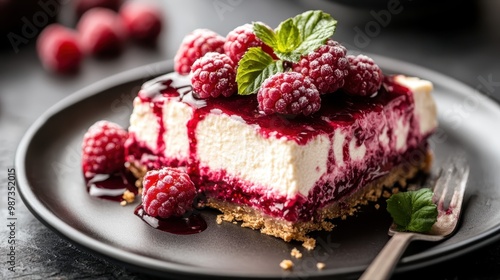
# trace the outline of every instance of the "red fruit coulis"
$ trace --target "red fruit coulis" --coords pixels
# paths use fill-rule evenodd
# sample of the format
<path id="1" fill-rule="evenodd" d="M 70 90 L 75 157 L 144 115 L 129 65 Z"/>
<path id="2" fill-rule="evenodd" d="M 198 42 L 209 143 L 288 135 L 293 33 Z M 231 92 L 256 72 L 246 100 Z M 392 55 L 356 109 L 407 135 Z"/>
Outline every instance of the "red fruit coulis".
<path id="1" fill-rule="evenodd" d="M 186 235 L 198 233 L 204 231 L 207 227 L 207 223 L 199 213 L 195 211 L 188 213 L 181 217 L 158 218 L 148 215 L 143 209 L 142 205 L 138 205 L 135 210 L 134 214 L 141 218 L 143 221 L 152 227 L 163 231 L 175 234 Z"/>
<path id="2" fill-rule="evenodd" d="M 124 170 L 111 174 L 95 174 L 85 178 L 87 190 L 91 196 L 99 197 L 100 198 L 119 202 L 123 200 L 122 196 L 125 190 L 127 190 L 137 195 L 138 190 L 135 184 L 136 178 L 129 172 Z"/>

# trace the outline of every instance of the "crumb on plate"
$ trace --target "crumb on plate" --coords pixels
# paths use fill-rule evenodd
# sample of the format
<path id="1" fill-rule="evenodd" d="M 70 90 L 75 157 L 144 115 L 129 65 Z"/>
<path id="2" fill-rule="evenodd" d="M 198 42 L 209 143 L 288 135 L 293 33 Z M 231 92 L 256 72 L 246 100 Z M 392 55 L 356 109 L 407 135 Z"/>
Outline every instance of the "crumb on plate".
<path id="1" fill-rule="evenodd" d="M 281 261 L 280 266 L 283 270 L 291 270 L 293 267 L 293 262 L 290 260 L 286 259 Z"/>
<path id="2" fill-rule="evenodd" d="M 302 245 L 303 247 L 310 251 L 314 249 L 316 245 L 316 240 L 313 238 L 308 238 L 305 240 L 304 241 Z"/>
<path id="3" fill-rule="evenodd" d="M 291 256 L 298 259 L 302 258 L 302 254 L 297 248 L 293 248 L 291 251 Z"/>
<path id="4" fill-rule="evenodd" d="M 132 192 L 128 190 L 125 190 L 122 196 L 123 200 L 120 203 L 121 206 L 124 206 L 130 203 L 134 202 L 135 198 L 135 194 Z"/>

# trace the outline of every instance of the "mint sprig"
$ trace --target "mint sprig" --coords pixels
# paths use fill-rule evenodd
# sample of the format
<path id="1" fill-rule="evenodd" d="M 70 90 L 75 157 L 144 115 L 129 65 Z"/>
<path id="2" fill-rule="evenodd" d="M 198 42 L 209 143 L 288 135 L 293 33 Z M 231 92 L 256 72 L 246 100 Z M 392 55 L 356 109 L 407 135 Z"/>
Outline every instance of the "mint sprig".
<path id="1" fill-rule="evenodd" d="M 394 222 L 397 226 L 397 229 L 402 231 L 419 232 L 423 233 L 428 232 L 437 220 L 438 211 L 436 204 L 432 201 L 433 191 L 427 188 L 423 188 L 418 190 L 402 192 L 392 195 L 387 201 L 387 210 L 392 217 Z"/>
<path id="2" fill-rule="evenodd" d="M 256 36 L 266 44 L 273 49 L 274 54 L 279 58 L 276 62 L 271 56 L 267 55 L 261 49 L 259 53 L 255 50 L 247 51 L 239 63 L 237 76 L 238 90 L 239 94 L 244 95 L 255 93 L 260 87 L 264 80 L 274 74 L 284 71 L 283 62 L 298 62 L 301 56 L 305 55 L 315 50 L 322 45 L 330 37 L 334 34 L 337 21 L 332 18 L 329 14 L 318 10 L 305 12 L 282 22 L 275 30 L 269 29 L 266 25 L 255 22 L 253 25 Z M 253 81 L 250 81 L 251 78 L 257 78 Z"/>
<path id="3" fill-rule="evenodd" d="M 282 61 L 276 61 L 268 54 L 258 47 L 251 47 L 242 58 L 239 63 L 236 79 L 238 86 L 238 93 L 241 95 L 248 95 L 256 92 L 264 80 L 271 75 L 284 71 Z M 245 69 L 245 72 L 240 70 Z"/>
<path id="4" fill-rule="evenodd" d="M 337 21 L 328 14 L 321 11 L 309 11 L 293 18 L 293 20 L 303 38 L 301 45 L 297 48 L 297 52 L 304 54 L 308 53 L 313 51 L 323 44 L 327 38 L 331 37 L 335 33 Z"/>

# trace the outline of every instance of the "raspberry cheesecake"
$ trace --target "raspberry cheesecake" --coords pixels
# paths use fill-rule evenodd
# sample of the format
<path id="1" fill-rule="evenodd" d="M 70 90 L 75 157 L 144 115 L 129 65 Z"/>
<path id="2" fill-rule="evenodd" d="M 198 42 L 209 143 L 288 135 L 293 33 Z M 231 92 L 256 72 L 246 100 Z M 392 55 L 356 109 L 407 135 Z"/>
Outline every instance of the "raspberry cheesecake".
<path id="1" fill-rule="evenodd" d="M 175 71 L 144 83 L 133 103 L 134 107 L 124 147 L 125 165 L 140 181 L 149 173 L 167 167 L 178 167 L 188 174 L 198 192 L 204 194 L 207 206 L 221 211 L 218 221 L 241 221 L 242 225 L 288 241 L 295 240 L 304 241 L 304 246 L 312 248 L 315 242 L 307 236 L 312 231 L 333 229 L 332 219 L 349 217 L 362 205 L 378 200 L 386 190 L 392 190 L 395 184 L 402 186 L 419 172 L 429 170 L 431 158 L 427 139 L 437 127 L 436 108 L 432 95 L 432 82 L 402 75 L 385 75 L 372 59 L 364 55 L 350 55 L 342 45 L 331 39 L 337 21 L 322 11 L 309 11 L 283 22 L 274 30 L 258 22 L 237 27 L 225 37 L 206 29 L 195 30 L 184 39 L 175 58 Z M 149 209 L 148 202 L 143 200 L 143 209 Z"/>
<path id="2" fill-rule="evenodd" d="M 208 206 L 221 210 L 225 220 L 240 220 L 244 225 L 287 240 L 306 240 L 306 232 L 332 228 L 327 219 L 352 215 L 358 205 L 377 200 L 381 196 L 384 186 L 391 187 L 415 176 L 419 170 L 426 170 L 430 163 L 426 140 L 436 127 L 436 111 L 431 95 L 432 84 L 427 81 L 403 76 L 386 77 L 377 95 L 373 97 L 358 97 L 342 92 L 322 97 L 321 109 L 310 117 L 300 116 L 293 118 L 276 114 L 266 115 L 259 112 L 257 99 L 253 96 L 234 96 L 227 98 L 201 100 L 195 97 L 188 79 L 172 73 L 146 83 L 135 100 L 126 148 L 128 165 L 139 177 L 163 166 L 188 166 L 188 172 L 198 189 L 206 195 Z"/>

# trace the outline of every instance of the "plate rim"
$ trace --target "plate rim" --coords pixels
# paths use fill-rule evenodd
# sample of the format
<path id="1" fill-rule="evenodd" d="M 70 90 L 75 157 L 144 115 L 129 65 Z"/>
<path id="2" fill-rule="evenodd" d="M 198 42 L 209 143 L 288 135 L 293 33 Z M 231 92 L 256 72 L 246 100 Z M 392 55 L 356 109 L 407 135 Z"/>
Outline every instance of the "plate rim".
<path id="1" fill-rule="evenodd" d="M 136 269 L 153 269 L 157 272 L 169 272 L 181 276 L 239 278 L 246 278 L 250 276 L 232 271 L 224 271 L 208 268 L 175 263 L 143 256 L 134 253 L 97 240 L 75 229 L 58 217 L 38 199 L 28 181 L 25 165 L 28 149 L 32 140 L 44 125 L 59 113 L 66 108 L 100 93 L 105 89 L 113 88 L 127 82 L 154 77 L 166 72 L 173 70 L 173 60 L 165 60 L 141 66 L 112 75 L 91 84 L 73 93 L 54 104 L 34 121 L 25 132 L 20 141 L 16 150 L 14 162 L 16 173 L 17 188 L 24 203 L 31 213 L 43 224 L 59 235 L 77 246 L 82 247 L 100 255 L 123 263 Z M 445 247 L 439 248 L 433 252 L 423 252 L 402 258 L 400 264 L 395 268 L 395 273 L 409 271 L 455 258 L 500 239 L 500 222 L 497 225 L 473 237 Z M 400 73 L 417 75 L 422 78 L 433 77 L 432 80 L 439 80 L 441 84 L 450 85 L 469 91 L 482 101 L 499 109 L 500 102 L 492 97 L 479 91 L 460 81 L 439 72 L 411 63 L 384 56 L 363 52 L 371 57 L 383 68 L 394 68 L 400 70 Z M 344 275 L 362 272 L 367 266 L 355 266 L 333 271 L 326 269 L 318 273 L 314 273 L 308 277 L 322 277 L 336 275 Z M 254 275 L 250 278 L 275 278 L 275 276 L 265 275 Z"/>

